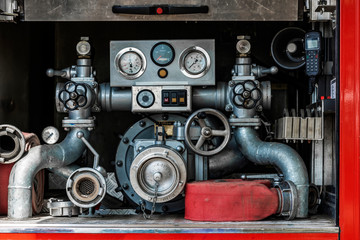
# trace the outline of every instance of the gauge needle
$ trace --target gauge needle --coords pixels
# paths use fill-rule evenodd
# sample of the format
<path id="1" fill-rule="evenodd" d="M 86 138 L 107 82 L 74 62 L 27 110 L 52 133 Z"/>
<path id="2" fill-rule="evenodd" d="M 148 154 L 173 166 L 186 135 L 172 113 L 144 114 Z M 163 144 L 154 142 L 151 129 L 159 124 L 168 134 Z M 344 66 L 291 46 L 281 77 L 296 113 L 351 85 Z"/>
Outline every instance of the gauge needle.
<path id="1" fill-rule="evenodd" d="M 156 60 L 158 61 L 162 56 L 159 56 Z"/>
<path id="2" fill-rule="evenodd" d="M 46 140 L 49 140 L 52 136 L 54 133 L 50 133 L 48 137 L 47 136 Z"/>
<path id="3" fill-rule="evenodd" d="M 198 63 L 198 59 L 196 59 L 191 65 L 189 68 L 191 68 L 197 61 Z"/>

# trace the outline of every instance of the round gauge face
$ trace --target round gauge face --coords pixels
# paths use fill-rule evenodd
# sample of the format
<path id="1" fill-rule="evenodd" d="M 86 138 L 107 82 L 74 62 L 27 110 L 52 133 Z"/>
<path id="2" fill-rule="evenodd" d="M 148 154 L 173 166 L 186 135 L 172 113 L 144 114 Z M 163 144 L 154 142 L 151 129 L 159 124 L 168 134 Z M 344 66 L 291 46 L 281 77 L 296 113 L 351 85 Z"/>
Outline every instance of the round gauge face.
<path id="1" fill-rule="evenodd" d="M 174 49 L 170 44 L 161 42 L 163 43 L 159 43 L 154 46 L 151 51 L 151 55 L 152 61 L 156 64 L 160 66 L 166 66 L 170 64 L 171 64 L 175 57 L 175 53 Z"/>
<path id="2" fill-rule="evenodd" d="M 238 41 L 236 45 L 236 48 L 239 53 L 244 54 L 249 53 L 251 48 L 251 45 L 249 41 L 245 39 L 241 39 L 243 40 Z"/>
<path id="3" fill-rule="evenodd" d="M 49 126 L 44 129 L 42 133 L 42 138 L 45 143 L 50 144 L 55 144 L 59 139 L 59 132 L 55 127 Z"/>
<path id="4" fill-rule="evenodd" d="M 202 73 L 206 68 L 207 67 L 207 63 L 205 55 L 202 52 L 198 51 L 192 51 L 185 56 L 184 62 L 185 70 L 191 74 L 195 74 L 194 75 Z"/>
<path id="5" fill-rule="evenodd" d="M 135 52 L 129 51 L 131 52 L 127 52 L 121 55 L 119 59 L 119 69 L 124 73 L 128 75 L 134 75 L 138 73 L 142 68 L 143 63 L 142 59 L 139 54 L 138 54 Z"/>
<path id="6" fill-rule="evenodd" d="M 144 108 L 148 108 L 152 106 L 154 104 L 155 100 L 154 94 L 149 90 L 143 90 L 139 92 L 137 96 L 137 101 L 140 107 Z"/>

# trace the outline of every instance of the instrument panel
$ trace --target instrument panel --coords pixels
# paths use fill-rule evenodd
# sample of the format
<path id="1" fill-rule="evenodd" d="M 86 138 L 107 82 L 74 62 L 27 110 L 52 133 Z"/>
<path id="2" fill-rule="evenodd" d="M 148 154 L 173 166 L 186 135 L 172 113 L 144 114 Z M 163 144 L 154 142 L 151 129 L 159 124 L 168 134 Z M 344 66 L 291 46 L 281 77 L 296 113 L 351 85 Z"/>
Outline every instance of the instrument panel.
<path id="1" fill-rule="evenodd" d="M 111 87 L 148 86 L 148 85 L 157 86 L 208 86 L 215 85 L 215 44 L 214 40 L 164 40 L 156 41 L 152 40 L 136 41 L 110 41 L 110 83 Z"/>

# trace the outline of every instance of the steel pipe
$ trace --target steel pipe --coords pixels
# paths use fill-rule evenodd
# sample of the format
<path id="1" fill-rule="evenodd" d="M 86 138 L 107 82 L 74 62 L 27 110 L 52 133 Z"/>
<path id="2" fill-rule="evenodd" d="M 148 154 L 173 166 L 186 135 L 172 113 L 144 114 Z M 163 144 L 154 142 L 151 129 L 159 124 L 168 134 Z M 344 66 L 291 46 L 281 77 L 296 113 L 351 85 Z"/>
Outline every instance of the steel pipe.
<path id="1" fill-rule="evenodd" d="M 131 89 L 129 88 L 125 89 L 117 88 L 110 87 L 110 83 L 102 83 L 104 84 L 100 84 L 98 97 L 98 101 L 100 104 L 102 109 L 109 112 L 112 111 L 129 111 L 131 110 L 132 102 L 132 96 Z"/>
<path id="2" fill-rule="evenodd" d="M 82 140 L 77 137 L 78 132 L 82 132 L 85 138 L 89 139 L 89 131 L 81 128 L 75 128 L 70 131 L 65 139 L 61 143 L 53 145 L 42 145 L 31 148 L 28 154 L 17 162 L 12 169 L 9 180 L 8 193 L 8 216 L 10 219 L 19 220 L 26 219 L 32 216 L 31 199 L 31 191 L 33 178 L 38 171 L 45 168 L 56 168 L 65 166 L 71 164 L 81 156 L 86 147 Z"/>
<path id="3" fill-rule="evenodd" d="M 257 136 L 256 132 L 252 128 L 246 127 L 240 127 L 236 129 L 234 134 L 240 150 L 248 160 L 261 165 L 273 165 L 282 171 L 285 180 L 292 181 L 295 185 L 298 193 L 296 217 L 299 218 L 306 218 L 308 214 L 308 204 L 309 186 L 307 169 L 302 159 L 296 151 L 290 147 L 284 144 L 271 142 L 262 142 Z"/>
<path id="4" fill-rule="evenodd" d="M 112 111 L 131 111 L 132 101 L 132 93 L 130 88 L 110 87 L 110 83 L 104 83 L 100 85 L 98 97 L 98 103 L 100 103 L 102 109 L 109 112 Z M 223 82 L 219 82 L 216 88 L 212 87 L 206 88 L 192 88 L 192 94 L 193 108 L 196 109 L 204 108 L 204 107 L 217 109 L 221 110 L 225 110 L 226 100 L 226 95 L 227 85 Z"/>
<path id="5" fill-rule="evenodd" d="M 57 168 L 49 168 L 48 170 L 57 175 L 62 177 L 66 179 L 68 179 L 71 174 L 75 171 L 81 167 L 75 164 L 70 164 L 70 165 Z"/>
<path id="6" fill-rule="evenodd" d="M 239 172 L 248 162 L 244 156 L 239 149 L 236 142 L 234 138 L 232 138 L 225 148 L 219 153 L 215 155 L 209 157 L 209 175 L 210 179 L 216 179 L 224 177 L 230 175 L 230 174 Z"/>

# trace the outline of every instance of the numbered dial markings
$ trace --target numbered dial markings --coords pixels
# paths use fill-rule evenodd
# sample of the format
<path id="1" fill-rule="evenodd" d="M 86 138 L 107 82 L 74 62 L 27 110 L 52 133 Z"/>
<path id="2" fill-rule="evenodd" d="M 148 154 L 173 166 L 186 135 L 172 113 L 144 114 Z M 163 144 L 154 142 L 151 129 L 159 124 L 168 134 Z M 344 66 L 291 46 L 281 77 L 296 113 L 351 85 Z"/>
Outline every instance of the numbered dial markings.
<path id="1" fill-rule="evenodd" d="M 133 52 L 127 52 L 120 57 L 119 63 L 121 71 L 129 75 L 134 75 L 138 73 L 141 70 L 142 66 L 142 62 L 141 58 L 137 53 Z"/>
<path id="2" fill-rule="evenodd" d="M 191 74 L 199 74 L 205 70 L 207 65 L 206 57 L 205 56 L 202 52 L 194 51 L 195 52 L 191 52 L 185 56 L 185 70 Z"/>
<path id="3" fill-rule="evenodd" d="M 188 77 L 191 78 L 199 78 L 205 75 L 209 69 L 210 67 L 210 57 L 208 53 L 202 48 L 197 46 L 193 46 L 184 50 L 181 54 L 179 64 L 180 62 L 180 68 L 183 74 Z"/>
<path id="4" fill-rule="evenodd" d="M 49 126 L 44 129 L 42 133 L 42 138 L 45 143 L 50 144 L 55 144 L 59 139 L 59 132 L 55 127 Z"/>
<path id="5" fill-rule="evenodd" d="M 155 101 L 155 97 L 153 93 L 149 90 L 142 90 L 144 91 L 140 91 L 137 96 L 137 101 L 140 107 L 144 108 L 148 108 L 152 106 L 153 105 Z"/>
<path id="6" fill-rule="evenodd" d="M 116 56 L 115 60 L 115 64 L 116 68 L 120 73 L 122 75 L 126 78 L 131 80 L 139 77 L 144 73 L 146 66 L 146 59 L 143 53 L 139 50 L 138 49 L 129 47 L 130 48 L 125 48 L 120 51 Z"/>

